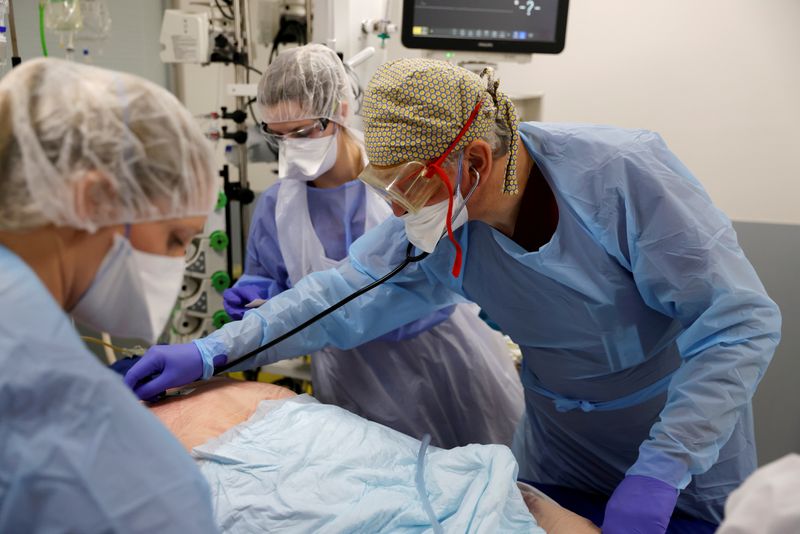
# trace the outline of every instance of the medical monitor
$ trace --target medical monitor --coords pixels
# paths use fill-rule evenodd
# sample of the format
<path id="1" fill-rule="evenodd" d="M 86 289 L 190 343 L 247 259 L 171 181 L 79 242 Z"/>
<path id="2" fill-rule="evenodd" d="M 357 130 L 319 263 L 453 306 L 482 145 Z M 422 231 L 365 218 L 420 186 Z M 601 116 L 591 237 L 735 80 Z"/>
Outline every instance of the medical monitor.
<path id="1" fill-rule="evenodd" d="M 499 52 L 517 54 L 545 53 L 556 54 L 563 50 L 565 42 L 568 0 L 404 0 L 402 32 L 402 44 L 409 48 L 460 51 Z"/>

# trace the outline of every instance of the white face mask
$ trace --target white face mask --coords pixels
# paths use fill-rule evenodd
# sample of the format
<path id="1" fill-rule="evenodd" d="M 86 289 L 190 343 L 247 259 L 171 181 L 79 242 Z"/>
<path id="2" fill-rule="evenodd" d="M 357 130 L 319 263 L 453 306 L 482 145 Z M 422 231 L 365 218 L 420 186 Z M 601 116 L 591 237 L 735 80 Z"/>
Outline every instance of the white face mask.
<path id="1" fill-rule="evenodd" d="M 336 161 L 338 148 L 337 139 L 338 135 L 334 132 L 334 135 L 318 138 L 287 139 L 279 142 L 278 175 L 280 179 L 290 179 L 302 181 L 312 181 L 331 169 Z"/>
<path id="2" fill-rule="evenodd" d="M 428 253 L 432 252 L 446 230 L 446 225 L 448 206 L 448 199 L 443 201 L 423 208 L 414 214 L 402 215 L 408 240 L 416 247 Z M 454 231 L 468 221 L 467 207 L 459 187 L 457 187 L 454 199 L 453 209 L 456 214 L 451 224 Z"/>
<path id="3" fill-rule="evenodd" d="M 106 255 L 91 285 L 70 313 L 78 322 L 113 335 L 140 339 L 154 343 L 166 325 L 180 290 L 185 266 L 184 257 L 171 257 L 143 252 L 133 248 L 128 239 L 116 234 L 113 246 Z"/>

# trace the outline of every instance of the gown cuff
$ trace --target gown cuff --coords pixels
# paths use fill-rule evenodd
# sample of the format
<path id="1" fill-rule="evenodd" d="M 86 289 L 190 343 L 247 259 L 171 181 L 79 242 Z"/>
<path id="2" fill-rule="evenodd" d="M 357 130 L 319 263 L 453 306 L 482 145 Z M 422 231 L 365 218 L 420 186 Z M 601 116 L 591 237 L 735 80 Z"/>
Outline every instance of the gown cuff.
<path id="1" fill-rule="evenodd" d="M 637 460 L 626 473 L 627 476 L 633 475 L 650 477 L 666 483 L 674 487 L 679 490 L 683 490 L 691 482 L 691 475 L 685 462 L 675 458 L 661 451 L 652 449 L 646 446 L 640 447 L 640 453 Z"/>
<path id="2" fill-rule="evenodd" d="M 224 344 L 212 337 L 212 336 L 192 341 L 198 349 L 202 359 L 203 369 L 202 380 L 209 380 L 214 374 L 214 365 L 213 360 L 215 356 L 226 353 Z"/>

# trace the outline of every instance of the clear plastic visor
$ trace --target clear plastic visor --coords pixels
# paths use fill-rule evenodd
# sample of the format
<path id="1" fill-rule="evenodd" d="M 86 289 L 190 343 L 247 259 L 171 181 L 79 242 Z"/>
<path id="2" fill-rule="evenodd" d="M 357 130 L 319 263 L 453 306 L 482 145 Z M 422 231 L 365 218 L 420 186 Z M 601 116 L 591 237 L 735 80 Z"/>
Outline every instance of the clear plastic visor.
<path id="1" fill-rule="evenodd" d="M 417 213 L 443 185 L 439 177 L 424 163 L 417 161 L 413 161 L 389 167 L 379 167 L 371 165 L 367 165 L 358 178 L 362 181 L 376 190 L 390 202 L 395 202 L 411 213 Z"/>

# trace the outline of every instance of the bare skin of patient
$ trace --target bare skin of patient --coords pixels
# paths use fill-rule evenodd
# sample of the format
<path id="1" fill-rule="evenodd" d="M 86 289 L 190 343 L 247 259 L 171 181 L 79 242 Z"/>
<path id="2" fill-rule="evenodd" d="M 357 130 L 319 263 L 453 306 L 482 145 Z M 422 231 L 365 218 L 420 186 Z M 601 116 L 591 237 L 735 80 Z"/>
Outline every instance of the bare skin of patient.
<path id="1" fill-rule="evenodd" d="M 530 511 L 536 519 L 538 524 L 549 534 L 600 534 L 601 530 L 589 520 L 562 507 L 552 500 L 540 497 L 521 488 L 520 488 L 524 500 Z"/>
<path id="2" fill-rule="evenodd" d="M 275 400 L 297 396 L 287 388 L 259 382 L 244 382 L 221 378 L 217 378 L 204 382 L 199 382 L 186 387 L 187 391 L 194 388 L 192 392 L 184 396 L 174 397 L 149 405 L 150 409 L 177 438 L 187 450 L 191 449 L 219 436 L 231 428 L 245 421 L 253 415 L 258 404 L 263 400 Z"/>
<path id="3" fill-rule="evenodd" d="M 283 387 L 257 382 L 243 382 L 220 378 L 216 378 L 209 381 L 192 384 L 185 389 L 195 389 L 184 396 L 172 397 L 148 407 L 188 450 L 222 434 L 226 431 L 250 418 L 260 401 L 281 399 L 297 396 L 293 392 Z M 586 519 L 573 513 L 550 500 L 522 491 L 525 502 L 539 524 L 549 534 L 600 534 L 600 529 Z"/>

